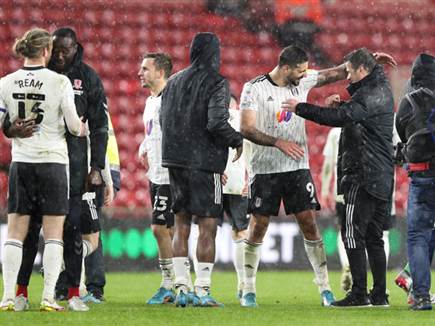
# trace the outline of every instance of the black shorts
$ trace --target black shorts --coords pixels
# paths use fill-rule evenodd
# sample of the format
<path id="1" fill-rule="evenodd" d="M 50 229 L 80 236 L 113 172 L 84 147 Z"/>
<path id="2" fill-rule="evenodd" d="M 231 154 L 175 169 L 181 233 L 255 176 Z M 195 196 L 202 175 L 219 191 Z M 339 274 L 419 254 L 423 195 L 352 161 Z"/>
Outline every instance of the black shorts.
<path id="1" fill-rule="evenodd" d="M 223 208 L 222 201 L 222 194 L 221 175 L 216 173 L 198 170 L 194 170 L 179 168 L 169 168 L 170 185 L 173 198 L 172 209 L 174 213 L 182 212 L 200 217 L 206 217 L 221 218 Z"/>
<path id="2" fill-rule="evenodd" d="M 101 231 L 100 217 L 101 211 L 101 206 L 97 204 L 99 203 L 98 196 L 100 191 L 104 191 L 104 187 L 99 187 L 96 192 L 88 193 L 83 194 L 81 198 L 81 234 L 90 234 L 95 233 Z"/>
<path id="3" fill-rule="evenodd" d="M 12 162 L 9 173 L 8 210 L 9 213 L 30 214 L 37 212 L 42 215 L 64 215 L 68 214 L 69 204 L 68 205 L 69 187 L 67 165 L 58 163 L 34 163 Z"/>
<path id="4" fill-rule="evenodd" d="M 320 205 L 317 198 L 314 183 L 311 175 L 309 169 L 302 169 L 300 170 L 282 173 L 262 174 L 257 174 L 250 181 L 248 213 L 250 213 L 268 216 L 278 216 L 281 200 L 283 200 L 286 214 L 296 214 L 308 210 L 320 210 Z"/>
<path id="5" fill-rule="evenodd" d="M 224 212 L 230 221 L 230 222 L 234 231 L 242 231 L 247 229 L 249 224 L 249 216 L 251 216 L 247 213 L 248 205 L 248 198 L 244 196 L 239 195 L 223 194 L 223 208 Z"/>
<path id="6" fill-rule="evenodd" d="M 163 184 L 161 185 L 150 182 L 150 187 L 151 191 L 150 193 L 151 197 L 151 201 L 153 204 L 152 220 L 152 224 L 157 225 L 165 225 L 169 228 L 174 226 L 174 215 L 171 209 L 172 197 L 170 187 L 168 184 Z"/>

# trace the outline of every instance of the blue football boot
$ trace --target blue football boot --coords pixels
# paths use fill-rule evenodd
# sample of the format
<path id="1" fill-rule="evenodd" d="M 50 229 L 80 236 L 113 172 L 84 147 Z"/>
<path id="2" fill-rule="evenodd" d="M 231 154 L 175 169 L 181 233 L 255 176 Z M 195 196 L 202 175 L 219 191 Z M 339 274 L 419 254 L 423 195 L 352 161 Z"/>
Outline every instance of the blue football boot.
<path id="1" fill-rule="evenodd" d="M 256 294 L 251 292 L 244 295 L 242 297 L 240 301 L 242 307 L 254 308 L 258 307 L 256 300 Z"/>
<path id="2" fill-rule="evenodd" d="M 321 302 L 322 306 L 326 307 L 330 307 L 335 300 L 333 293 L 329 290 L 324 290 L 321 294 Z"/>
<path id="3" fill-rule="evenodd" d="M 148 300 L 147 303 L 148 304 L 152 305 L 161 304 L 171 303 L 175 301 L 175 295 L 173 291 L 165 288 L 164 287 L 160 287 L 157 291 L 153 296 L 153 297 Z"/>

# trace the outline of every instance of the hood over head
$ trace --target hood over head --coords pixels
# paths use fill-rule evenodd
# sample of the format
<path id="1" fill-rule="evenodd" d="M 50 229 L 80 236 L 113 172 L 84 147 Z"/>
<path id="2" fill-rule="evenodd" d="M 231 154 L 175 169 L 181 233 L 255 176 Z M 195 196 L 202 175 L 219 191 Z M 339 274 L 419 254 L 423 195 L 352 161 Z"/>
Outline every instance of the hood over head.
<path id="1" fill-rule="evenodd" d="M 421 53 L 415 60 L 412 67 L 411 84 L 412 88 L 417 89 L 421 87 L 425 87 L 431 89 L 429 90 L 435 91 L 435 57 L 429 54 Z"/>
<path id="2" fill-rule="evenodd" d="M 218 37 L 215 34 L 207 32 L 197 33 L 192 41 L 190 49 L 190 61 L 192 65 L 203 69 L 211 67 L 214 70 L 219 71 L 220 67 L 220 45 Z"/>

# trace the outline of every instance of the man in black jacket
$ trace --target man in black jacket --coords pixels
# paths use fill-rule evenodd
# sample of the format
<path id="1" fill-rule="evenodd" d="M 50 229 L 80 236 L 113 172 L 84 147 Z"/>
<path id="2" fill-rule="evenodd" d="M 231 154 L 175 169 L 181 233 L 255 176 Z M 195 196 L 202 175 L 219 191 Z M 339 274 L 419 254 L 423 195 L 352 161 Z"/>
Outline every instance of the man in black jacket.
<path id="1" fill-rule="evenodd" d="M 92 68 L 83 62 L 83 47 L 77 42 L 75 32 L 69 28 L 60 28 L 53 33 L 53 52 L 48 68 L 60 73 L 67 75 L 71 82 L 74 90 L 77 113 L 83 120 L 88 122 L 90 145 L 90 158 L 88 158 L 88 143 L 87 138 L 78 138 L 66 131 L 66 137 L 69 155 L 70 175 L 70 211 L 66 218 L 64 230 L 64 256 L 66 275 L 67 280 L 62 280 L 62 273 L 56 288 L 56 297 L 65 296 L 67 293 L 58 293 L 68 290 L 69 309 L 79 311 L 84 311 L 88 309 L 79 297 L 79 287 L 83 253 L 84 248 L 87 256 L 94 251 L 98 245 L 99 220 L 95 218 L 97 208 L 102 206 L 104 185 L 100 171 L 105 168 L 106 151 L 108 136 L 108 117 L 106 96 L 100 78 Z M 28 237 L 24 243 L 24 253 L 22 266 L 18 278 L 18 287 L 17 296 L 27 298 L 27 287 L 37 249 L 37 243 L 39 236 L 40 225 L 31 225 Z M 18 129 L 14 122 L 6 133 L 9 137 L 15 132 L 23 132 L 19 136 L 29 136 L 24 129 Z M 82 234 L 94 234 L 87 239 L 82 241 Z M 84 200 L 92 197 L 97 197 L 92 200 Z M 82 198 L 85 193 L 88 193 L 86 198 Z"/>
<path id="2" fill-rule="evenodd" d="M 228 147 L 237 148 L 236 160 L 241 155 L 243 141 L 242 136 L 233 129 L 228 122 L 230 94 L 228 81 L 219 74 L 220 60 L 220 49 L 218 37 L 211 33 L 198 33 L 193 40 L 190 49 L 190 66 L 170 78 L 163 92 L 160 117 L 162 132 L 162 166 L 169 168 L 170 184 L 173 197 L 173 211 L 175 215 L 175 231 L 173 245 L 176 296 L 176 306 L 186 307 L 187 303 L 187 278 L 185 265 L 188 254 L 188 240 L 193 215 L 198 218 L 199 234 L 197 252 L 198 265 L 195 286 L 195 297 L 194 304 L 198 306 L 223 306 L 210 296 L 211 274 L 215 257 L 215 241 L 218 219 L 222 214 L 222 191 L 221 178 L 228 159 Z"/>
<path id="3" fill-rule="evenodd" d="M 420 54 L 413 64 L 410 86 L 400 104 L 396 119 L 396 127 L 401 140 L 405 145 L 403 153 L 411 181 L 409 187 L 407 213 L 408 235 L 407 241 L 409 265 L 412 278 L 412 284 L 411 309 L 416 310 L 432 310 L 430 293 L 431 281 L 431 272 L 430 267 L 435 247 L 435 233 L 433 228 L 435 221 L 435 108 L 435 57 L 427 54 Z"/>
<path id="4" fill-rule="evenodd" d="M 306 119 L 325 125 L 343 128 L 341 135 L 340 144 L 342 156 L 338 167 L 342 175 L 341 183 L 346 205 L 346 218 L 342 224 L 342 235 L 349 261 L 353 282 L 352 290 L 348 294 L 345 299 L 334 302 L 332 306 L 341 307 L 364 306 L 374 305 L 379 306 L 389 306 L 386 291 L 386 260 L 382 238 L 384 221 L 390 213 L 391 205 L 390 200 L 393 188 L 392 138 L 393 130 L 393 107 L 394 103 L 390 85 L 381 66 L 376 63 L 376 58 L 365 48 L 351 52 L 345 59 L 350 84 L 348 90 L 352 97 L 350 101 L 342 104 L 337 108 L 323 108 L 310 104 L 290 100 L 283 103 L 283 109 L 289 110 Z M 373 288 L 368 296 L 367 292 L 366 249 L 374 281 Z"/>

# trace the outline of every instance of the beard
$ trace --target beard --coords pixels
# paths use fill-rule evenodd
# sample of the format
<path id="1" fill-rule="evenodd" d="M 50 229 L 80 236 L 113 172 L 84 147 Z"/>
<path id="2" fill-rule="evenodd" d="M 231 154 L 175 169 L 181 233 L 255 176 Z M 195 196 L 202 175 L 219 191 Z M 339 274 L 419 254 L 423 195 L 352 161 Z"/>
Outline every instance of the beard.
<path id="1" fill-rule="evenodd" d="M 293 79 L 291 77 L 287 77 L 287 84 L 293 86 L 297 86 L 300 84 L 300 80 L 303 78 Z"/>

